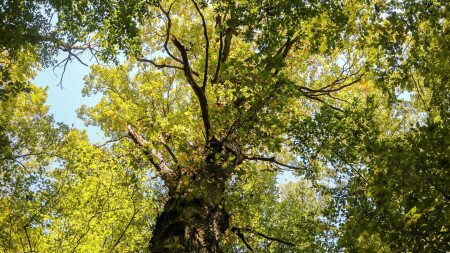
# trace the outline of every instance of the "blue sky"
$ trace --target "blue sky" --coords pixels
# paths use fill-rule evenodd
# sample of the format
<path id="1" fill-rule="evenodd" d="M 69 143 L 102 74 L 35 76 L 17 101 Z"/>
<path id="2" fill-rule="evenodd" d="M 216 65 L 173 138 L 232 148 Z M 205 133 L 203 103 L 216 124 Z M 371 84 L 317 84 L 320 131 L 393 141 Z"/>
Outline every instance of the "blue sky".
<path id="1" fill-rule="evenodd" d="M 83 121 L 77 118 L 76 110 L 83 104 L 90 105 L 96 104 L 99 100 L 101 96 L 89 97 L 83 97 L 81 91 L 84 85 L 83 77 L 89 73 L 90 69 L 77 61 L 73 61 L 67 65 L 65 73 L 63 77 L 62 86 L 58 86 L 63 69 L 62 67 L 54 69 L 50 68 L 46 68 L 38 72 L 37 76 L 33 80 L 34 84 L 43 87 L 48 85 L 48 95 L 47 104 L 50 105 L 50 113 L 54 115 L 55 121 L 67 124 L 68 126 L 86 130 L 92 142 L 100 142 L 104 141 L 103 134 L 99 128 L 91 126 L 88 127 L 84 125 Z M 83 61 L 89 62 L 90 58 L 84 57 Z M 65 56 L 61 55 L 58 59 L 61 60 Z"/>

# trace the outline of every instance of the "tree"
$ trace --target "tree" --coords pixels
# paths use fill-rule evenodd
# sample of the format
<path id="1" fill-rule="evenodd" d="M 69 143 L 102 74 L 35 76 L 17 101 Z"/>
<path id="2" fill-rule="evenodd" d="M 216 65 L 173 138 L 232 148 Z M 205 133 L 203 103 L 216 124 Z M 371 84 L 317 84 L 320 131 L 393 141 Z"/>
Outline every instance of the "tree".
<path id="1" fill-rule="evenodd" d="M 293 30 L 289 23 L 278 22 L 283 10 L 299 11 L 292 18 L 292 23 L 300 23 L 303 19 L 318 22 L 344 22 L 345 18 L 336 21 L 328 19 L 329 13 L 343 11 L 339 5 L 310 6 L 290 4 L 281 4 L 275 8 L 280 12 L 269 16 L 251 2 L 244 9 L 256 9 L 254 13 L 241 17 L 234 13 L 237 3 L 223 6 L 224 13 L 214 13 L 214 8 L 200 7 L 196 1 L 160 3 L 152 11 L 161 13 L 142 26 L 154 29 L 145 34 L 143 39 L 148 50 L 135 60 L 140 63 L 136 74 L 132 75 L 133 61 L 118 67 L 95 67 L 87 80 L 86 93 L 100 92 L 105 96 L 95 108 L 85 108 L 82 112 L 87 121 L 100 126 L 106 134 L 116 139 L 126 136 L 139 148 L 168 187 L 168 199 L 161 214 L 157 218 L 149 249 L 154 252 L 163 252 L 169 250 L 219 252 L 221 238 L 231 227 L 225 195 L 228 182 L 238 175 L 248 173 L 247 163 L 263 162 L 297 170 L 301 169 L 281 161 L 290 159 L 283 154 L 290 150 L 287 129 L 289 117 L 299 117 L 304 113 L 291 105 L 302 103 L 318 108 L 317 104 L 308 102 L 308 98 L 326 104 L 339 111 L 337 98 L 322 100 L 321 95 L 333 93 L 362 80 L 361 62 L 348 58 L 349 65 L 340 69 L 337 62 L 338 50 L 333 50 L 332 41 L 322 40 L 320 47 L 328 61 L 322 67 L 320 63 L 305 70 L 324 68 L 322 81 L 329 84 L 319 83 L 318 76 L 303 77 L 300 71 L 283 67 L 303 61 L 309 53 L 300 49 L 302 45 L 309 42 L 316 33 L 311 31 L 311 27 Z M 273 29 L 270 22 L 279 23 L 278 34 L 268 33 L 265 29 Z M 342 24 L 322 29 L 331 29 L 330 34 L 339 34 Z M 307 87 L 298 82 L 299 78 L 312 79 Z M 185 29 L 189 23 L 188 18 L 196 17 L 189 30 Z M 256 20 L 261 27 L 251 27 Z M 341 73 L 340 77 L 334 80 L 332 75 Z M 156 54 L 156 59 L 144 58 Z M 321 49 L 313 47 L 313 53 Z"/>
<path id="2" fill-rule="evenodd" d="M 31 178 L 32 183 L 12 187 L 18 190 L 31 188 L 34 195 L 42 195 L 47 201 L 17 199 L 16 203 L 31 203 L 36 211 L 30 212 L 24 207 L 12 207 L 8 225 L 20 229 L 2 232 L 2 248 L 16 251 L 11 245 L 22 245 L 24 251 L 131 251 L 143 249 L 148 238 L 150 252 L 184 252 L 269 251 L 277 252 L 357 250 L 403 251 L 414 250 L 438 251 L 448 248 L 448 218 L 448 193 L 445 188 L 448 163 L 448 85 L 446 54 L 446 37 L 442 36 L 448 29 L 448 6 L 445 2 L 379 1 L 372 3 L 361 1 L 221 1 L 204 2 L 175 0 L 171 1 L 48 1 L 32 3 L 31 16 L 43 16 L 37 7 L 43 4 L 59 16 L 55 25 L 45 21 L 51 31 L 24 26 L 37 40 L 18 42 L 13 38 L 1 40 L 7 54 L 25 49 L 25 45 L 43 48 L 47 45 L 68 53 L 63 65 L 87 50 L 100 59 L 85 80 L 84 94 L 101 93 L 103 97 L 96 106 L 80 108 L 79 114 L 87 123 L 99 126 L 111 140 L 104 145 L 91 145 L 83 133 L 47 122 L 46 138 L 57 139 L 55 151 L 44 157 L 57 163 L 29 164 L 36 168 L 44 168 L 42 179 Z M 275 178 L 278 172 L 291 170 L 302 179 L 278 189 Z M 37 138 L 34 142 L 21 145 L 26 147 L 43 146 L 43 139 Z M 397 95 L 407 91 L 411 98 L 402 101 Z M 32 184 L 42 184 L 49 187 L 38 192 Z M 32 217 L 21 222 L 12 222 L 12 217 Z M 124 52 L 126 59 L 120 63 L 119 52 Z M 37 54 L 47 60 L 52 54 Z M 17 1 L 9 1 L 6 6 L 13 6 Z M 29 129 L 33 122 L 23 122 Z M 17 180 L 28 177 L 16 174 Z M 38 242 L 38 235 L 46 239 Z"/>
<path id="3" fill-rule="evenodd" d="M 373 61 L 374 84 L 381 88 L 388 97 L 387 103 L 374 92 L 366 101 L 365 106 L 357 106 L 346 116 L 335 114 L 327 110 L 314 117 L 298 124 L 297 138 L 307 149 L 327 151 L 319 156 L 323 162 L 333 164 L 333 172 L 338 168 L 341 180 L 334 180 L 337 186 L 334 190 L 340 197 L 335 200 L 340 211 L 337 215 L 346 216 L 340 239 L 341 245 L 350 250 L 443 252 L 448 251 L 448 191 L 444 185 L 448 176 L 448 156 L 449 152 L 448 137 L 448 93 L 449 85 L 445 61 L 448 44 L 443 34 L 448 33 L 448 3 L 436 1 L 419 3 L 411 1 L 395 2 L 386 3 L 378 2 L 378 15 L 373 16 L 373 22 L 359 28 L 360 32 L 370 37 L 366 39 L 368 50 L 375 48 Z M 321 131 L 319 125 L 325 126 L 326 132 Z"/>

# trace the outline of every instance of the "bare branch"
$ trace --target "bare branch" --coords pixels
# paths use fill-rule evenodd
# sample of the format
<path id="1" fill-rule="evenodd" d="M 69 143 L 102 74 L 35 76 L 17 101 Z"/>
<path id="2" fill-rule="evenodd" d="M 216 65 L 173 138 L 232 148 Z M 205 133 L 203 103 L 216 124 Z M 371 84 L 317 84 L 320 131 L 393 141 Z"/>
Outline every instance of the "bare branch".
<path id="1" fill-rule="evenodd" d="M 60 46 L 62 47 L 58 47 L 63 51 L 66 52 L 71 56 L 75 58 L 83 65 L 87 67 L 89 67 L 88 65 L 81 60 L 78 56 L 78 54 L 82 53 L 84 50 L 76 54 L 71 51 L 74 49 L 70 48 L 67 48 L 63 46 Z"/>
<path id="2" fill-rule="evenodd" d="M 246 227 L 245 231 L 256 234 L 266 239 L 279 242 L 280 243 L 291 246 L 296 246 L 295 244 L 288 242 L 285 241 L 274 237 L 269 236 L 254 230 L 247 228 Z"/>
<path id="3" fill-rule="evenodd" d="M 233 232 L 242 240 L 244 244 L 250 252 L 254 252 L 253 250 L 246 240 L 244 236 L 241 232 L 241 229 L 237 227 L 232 227 L 231 230 Z"/>
<path id="4" fill-rule="evenodd" d="M 314 100 L 318 101 L 331 108 L 334 110 L 341 112 L 343 112 L 345 111 L 339 108 L 329 104 L 323 100 L 313 95 L 311 95 L 308 93 L 306 93 L 302 91 L 302 92 L 306 97 L 311 99 Z"/>
<path id="5" fill-rule="evenodd" d="M 166 68 L 170 68 L 174 69 L 183 70 L 183 67 L 181 66 L 167 64 L 161 63 L 163 64 L 159 64 L 152 60 L 143 58 L 137 58 L 138 61 L 152 64 L 155 67 L 159 69 Z M 192 70 L 192 73 L 193 75 L 198 77 L 199 76 L 198 72 Z"/>
<path id="6" fill-rule="evenodd" d="M 128 229 L 134 220 L 136 215 L 139 211 L 139 209 L 136 209 L 134 202 L 133 205 L 134 207 L 133 214 L 130 220 L 127 224 L 123 231 L 122 231 L 120 235 L 115 242 L 110 251 L 111 252 L 113 252 L 115 247 L 118 245 Z"/>
<path id="7" fill-rule="evenodd" d="M 343 84 L 349 78 L 356 75 L 360 72 L 362 68 L 359 69 L 359 70 L 346 76 L 347 77 L 342 77 L 342 74 L 335 80 L 331 83 L 318 89 L 314 89 L 304 86 L 298 87 L 305 97 L 318 101 L 333 109 L 338 111 L 343 112 L 343 110 L 330 104 L 318 97 L 323 96 L 327 96 L 339 101 L 348 102 L 336 97 L 332 96 L 332 93 L 340 91 L 361 81 L 364 75 L 365 74 L 360 74 L 357 78 L 347 83 Z M 336 85 L 341 85 L 337 87 Z"/>
<path id="8" fill-rule="evenodd" d="M 170 5 L 168 10 L 166 12 L 160 4 L 159 7 L 162 12 L 163 12 L 167 19 L 166 37 L 165 38 L 164 44 L 163 46 L 166 52 L 171 58 L 180 63 L 183 63 L 181 59 L 172 54 L 168 47 L 168 43 L 169 41 L 171 28 L 172 22 L 170 16 L 170 12 L 173 5 L 177 0 L 174 0 Z"/>
<path id="9" fill-rule="evenodd" d="M 280 162 L 275 159 L 275 157 L 271 157 L 255 156 L 244 156 L 243 160 L 256 161 L 263 161 L 275 164 L 279 166 L 294 170 L 304 170 L 304 168 L 302 168 L 286 164 Z"/>
<path id="10" fill-rule="evenodd" d="M 109 140 L 104 143 L 99 145 L 94 145 L 97 147 L 101 147 L 105 146 L 110 143 L 116 142 L 128 137 L 128 136 L 125 135 L 114 139 Z"/>
<path id="11" fill-rule="evenodd" d="M 164 68 L 171 68 L 176 69 L 183 70 L 183 67 L 181 66 L 172 65 L 168 64 L 159 64 L 152 60 L 147 59 L 143 58 L 137 58 L 138 61 L 143 62 L 150 63 L 154 66 L 159 69 Z"/>
<path id="12" fill-rule="evenodd" d="M 59 83 L 56 85 L 62 87 L 63 78 L 68 64 L 70 60 L 70 53 L 69 55 L 65 60 L 61 61 L 64 62 L 63 70 L 61 74 Z"/>

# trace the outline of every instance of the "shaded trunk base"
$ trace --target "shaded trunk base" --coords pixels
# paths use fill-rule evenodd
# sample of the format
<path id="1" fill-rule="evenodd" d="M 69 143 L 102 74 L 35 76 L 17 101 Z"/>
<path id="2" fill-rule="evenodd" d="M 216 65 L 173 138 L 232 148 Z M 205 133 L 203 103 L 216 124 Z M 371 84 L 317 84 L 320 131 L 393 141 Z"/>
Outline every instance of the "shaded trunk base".
<path id="1" fill-rule="evenodd" d="M 229 217 L 226 211 L 217 204 L 208 203 L 202 198 L 188 200 L 171 197 L 165 205 L 163 211 L 156 220 L 156 224 L 150 244 L 150 251 L 154 253 L 161 252 L 221 252 L 219 248 L 219 243 L 224 232 L 228 229 L 229 223 Z"/>

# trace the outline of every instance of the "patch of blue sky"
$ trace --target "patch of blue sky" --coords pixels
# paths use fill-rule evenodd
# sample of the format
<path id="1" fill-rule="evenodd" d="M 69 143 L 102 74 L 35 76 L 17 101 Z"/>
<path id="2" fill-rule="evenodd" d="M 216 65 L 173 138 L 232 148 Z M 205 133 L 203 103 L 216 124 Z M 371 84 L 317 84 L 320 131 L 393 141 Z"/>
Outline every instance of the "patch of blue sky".
<path id="1" fill-rule="evenodd" d="M 100 128 L 93 126 L 86 126 L 82 120 L 77 117 L 76 110 L 83 105 L 92 106 L 99 102 L 101 94 L 94 95 L 90 97 L 84 97 L 81 92 L 84 85 L 83 77 L 87 75 L 90 71 L 90 68 L 83 65 L 76 60 L 68 63 L 62 81 L 61 85 L 58 85 L 61 79 L 63 68 L 58 68 L 54 69 L 50 67 L 42 70 L 38 72 L 36 77 L 33 79 L 33 83 L 41 87 L 48 87 L 47 91 L 48 95 L 47 103 L 50 107 L 50 112 L 54 117 L 55 121 L 64 123 L 70 127 L 85 130 L 87 133 L 91 142 L 95 143 L 100 142 L 104 142 L 104 135 Z M 88 56 L 81 56 L 83 61 L 91 65 L 93 63 Z M 60 55 L 57 60 L 63 60 L 65 56 L 64 55 Z"/>

